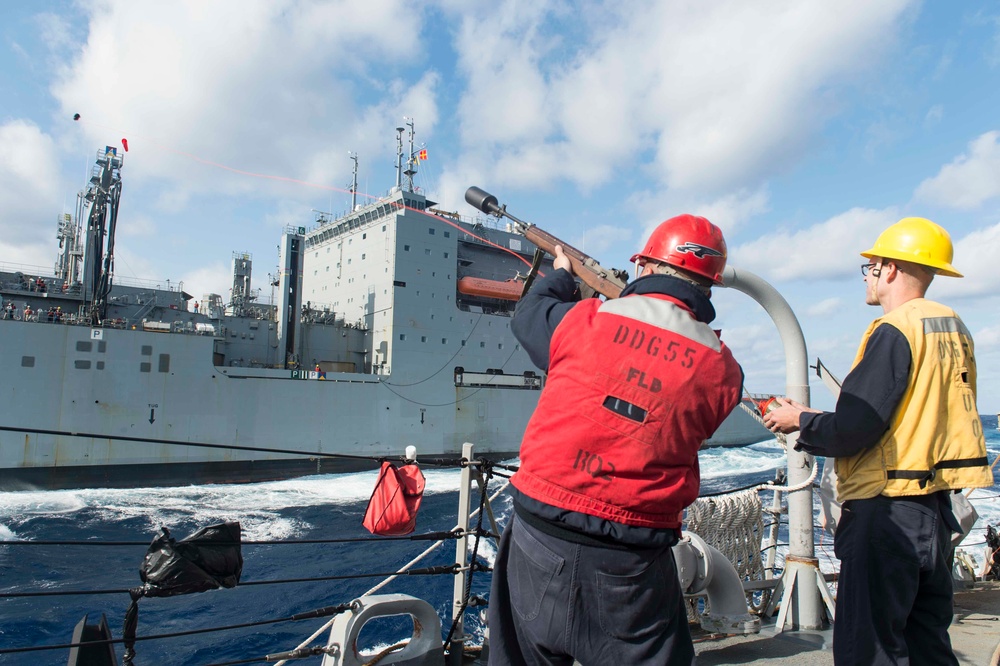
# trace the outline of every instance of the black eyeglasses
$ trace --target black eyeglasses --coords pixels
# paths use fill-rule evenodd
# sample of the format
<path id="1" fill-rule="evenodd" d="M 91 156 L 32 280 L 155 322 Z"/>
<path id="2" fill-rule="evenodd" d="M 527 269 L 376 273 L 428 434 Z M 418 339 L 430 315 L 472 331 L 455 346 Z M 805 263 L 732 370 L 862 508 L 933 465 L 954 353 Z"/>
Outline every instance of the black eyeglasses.
<path id="1" fill-rule="evenodd" d="M 880 269 L 877 269 L 878 263 L 866 263 L 861 265 L 861 271 L 863 276 L 867 276 L 871 270 L 876 278 L 880 276 Z"/>

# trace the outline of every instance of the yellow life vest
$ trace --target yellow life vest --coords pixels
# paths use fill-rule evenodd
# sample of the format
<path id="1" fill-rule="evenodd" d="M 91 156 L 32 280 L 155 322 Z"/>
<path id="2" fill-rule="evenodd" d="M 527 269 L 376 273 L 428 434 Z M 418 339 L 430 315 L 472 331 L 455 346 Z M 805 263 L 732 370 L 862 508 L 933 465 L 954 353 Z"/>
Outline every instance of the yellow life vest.
<path id="1" fill-rule="evenodd" d="M 909 301 L 872 322 L 862 339 L 854 366 L 861 362 L 869 336 L 881 325 L 892 325 L 902 333 L 910 345 L 911 363 L 907 388 L 892 416 L 888 429 L 875 445 L 851 457 L 837 458 L 838 497 L 841 501 L 868 498 L 881 494 L 887 496 L 927 495 L 942 490 L 990 487 L 993 481 L 986 454 L 985 441 L 976 402 L 976 370 L 973 339 L 953 309 L 922 298 Z"/>

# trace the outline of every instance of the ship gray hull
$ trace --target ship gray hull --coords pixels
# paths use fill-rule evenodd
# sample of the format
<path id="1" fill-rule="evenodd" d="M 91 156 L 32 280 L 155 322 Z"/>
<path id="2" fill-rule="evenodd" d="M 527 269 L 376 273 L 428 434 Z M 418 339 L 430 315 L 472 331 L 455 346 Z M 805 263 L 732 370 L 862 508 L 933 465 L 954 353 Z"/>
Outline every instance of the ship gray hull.
<path id="1" fill-rule="evenodd" d="M 216 367 L 212 364 L 213 339 L 208 336 L 177 335 L 19 322 L 2 322 L 5 351 L 0 362 L 5 398 L 0 423 L 0 487 L 4 489 L 168 485 L 186 483 L 250 481 L 361 469 L 375 465 L 380 457 L 400 457 L 408 444 L 416 446 L 420 459 L 458 460 L 463 441 L 476 442 L 478 451 L 501 458 L 516 456 L 523 430 L 537 400 L 538 391 L 515 387 L 456 387 L 452 379 L 412 387 L 394 386 L 379 376 L 353 373 L 327 373 L 324 380 L 312 372 L 257 368 Z"/>

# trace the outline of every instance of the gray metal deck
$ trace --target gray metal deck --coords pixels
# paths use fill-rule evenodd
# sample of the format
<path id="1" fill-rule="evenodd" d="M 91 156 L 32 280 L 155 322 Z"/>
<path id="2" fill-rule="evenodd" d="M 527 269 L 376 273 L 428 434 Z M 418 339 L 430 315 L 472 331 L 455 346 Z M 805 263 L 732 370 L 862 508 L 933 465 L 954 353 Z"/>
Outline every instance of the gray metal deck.
<path id="1" fill-rule="evenodd" d="M 729 664 L 808 664 L 812 666 L 828 666 L 833 664 L 832 641 L 832 630 L 786 632 L 776 636 L 772 623 L 755 636 L 729 636 L 725 637 L 695 636 L 698 666 L 713 666 Z M 962 666 L 1000 666 L 1000 582 L 978 582 L 973 590 L 955 592 L 955 619 L 950 630 L 953 648 Z"/>

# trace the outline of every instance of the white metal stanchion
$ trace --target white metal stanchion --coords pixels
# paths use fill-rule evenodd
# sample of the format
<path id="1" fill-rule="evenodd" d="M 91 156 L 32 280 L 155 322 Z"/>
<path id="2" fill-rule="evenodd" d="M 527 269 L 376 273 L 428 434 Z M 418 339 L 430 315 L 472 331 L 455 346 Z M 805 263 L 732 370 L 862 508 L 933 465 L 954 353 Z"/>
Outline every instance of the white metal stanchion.
<path id="1" fill-rule="evenodd" d="M 784 570 L 765 613 L 770 614 L 780 599 L 781 606 L 776 629 L 783 632 L 787 622 L 796 629 L 818 629 L 824 626 L 823 605 L 830 595 L 815 557 L 813 530 L 813 509 L 811 484 L 806 483 L 804 488 L 789 493 L 787 498 L 789 521 L 789 554 L 786 558 Z M 788 397 L 806 405 L 810 404 L 807 351 L 801 328 L 786 300 L 771 285 L 755 274 L 728 266 L 723 273 L 724 286 L 746 294 L 762 305 L 775 323 L 782 341 L 786 360 L 786 393 Z M 816 461 L 811 455 L 795 450 L 796 435 L 788 435 L 787 440 L 788 487 L 800 486 L 809 479 Z"/>

